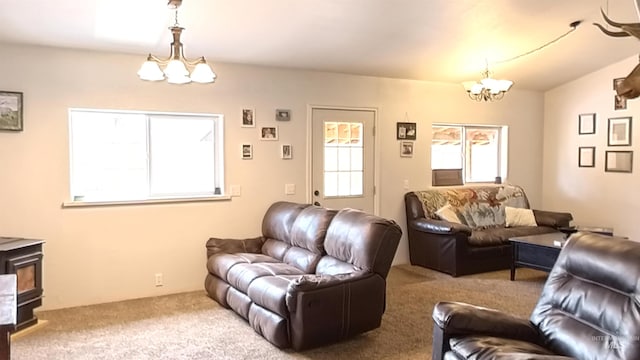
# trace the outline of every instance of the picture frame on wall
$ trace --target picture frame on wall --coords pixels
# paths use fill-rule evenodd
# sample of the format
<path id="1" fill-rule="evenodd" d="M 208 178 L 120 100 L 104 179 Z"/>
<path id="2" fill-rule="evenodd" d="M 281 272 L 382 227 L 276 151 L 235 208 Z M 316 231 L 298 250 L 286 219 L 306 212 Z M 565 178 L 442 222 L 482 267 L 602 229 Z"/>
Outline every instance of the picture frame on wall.
<path id="1" fill-rule="evenodd" d="M 403 157 L 411 157 L 413 156 L 414 148 L 414 142 L 410 141 L 401 141 L 400 144 L 400 156 Z"/>
<path id="2" fill-rule="evenodd" d="M 579 118 L 578 125 L 578 135 L 591 134 L 595 134 L 596 114 L 594 113 L 585 113 L 579 115 L 578 120 Z"/>
<path id="3" fill-rule="evenodd" d="M 23 131 L 23 93 L 21 92 L 0 91 L 0 130 L 13 131 Z"/>
<path id="4" fill-rule="evenodd" d="M 632 117 L 618 117 L 616 118 L 608 118 L 608 146 L 631 146 L 632 122 Z"/>
<path id="5" fill-rule="evenodd" d="M 630 173 L 632 172 L 633 156 L 633 151 L 605 151 L 605 172 L 615 172 Z"/>
<path id="6" fill-rule="evenodd" d="M 242 148 L 241 146 L 242 152 L 242 159 L 244 160 L 248 160 L 253 158 L 253 148 L 251 144 L 242 144 Z"/>
<path id="7" fill-rule="evenodd" d="M 292 159 L 292 145 L 290 144 L 282 144 L 281 147 L 281 158 L 284 159 Z"/>
<path id="8" fill-rule="evenodd" d="M 278 140 L 278 128 L 275 126 L 263 126 L 265 127 L 260 127 L 260 131 L 259 135 L 261 140 L 267 140 L 274 141 Z"/>
<path id="9" fill-rule="evenodd" d="M 416 123 L 406 122 L 397 122 L 397 140 L 416 140 L 417 130 Z"/>
<path id="10" fill-rule="evenodd" d="M 242 122 L 241 127 L 255 127 L 255 110 L 251 108 L 243 108 L 242 111 Z"/>
<path id="11" fill-rule="evenodd" d="M 595 167 L 595 147 L 579 147 L 578 162 L 578 166 L 581 167 Z"/>
<path id="12" fill-rule="evenodd" d="M 291 111 L 287 109 L 276 109 L 275 116 L 275 120 L 278 121 L 289 121 L 291 118 Z"/>

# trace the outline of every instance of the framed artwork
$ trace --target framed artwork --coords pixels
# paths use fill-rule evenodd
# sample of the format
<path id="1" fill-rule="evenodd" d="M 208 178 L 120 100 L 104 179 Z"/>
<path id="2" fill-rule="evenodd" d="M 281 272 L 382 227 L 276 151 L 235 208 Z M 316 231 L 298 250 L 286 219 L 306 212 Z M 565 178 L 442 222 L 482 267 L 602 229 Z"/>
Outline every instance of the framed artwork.
<path id="1" fill-rule="evenodd" d="M 289 121 L 291 117 L 291 111 L 287 109 L 276 109 L 275 117 L 276 121 Z"/>
<path id="2" fill-rule="evenodd" d="M 278 140 L 278 128 L 275 126 L 266 126 L 264 127 L 260 127 L 260 139 L 263 140 L 274 140 L 272 141 Z"/>
<path id="3" fill-rule="evenodd" d="M 596 114 L 594 113 L 588 113 L 579 115 L 578 132 L 579 135 L 586 134 L 595 134 Z"/>
<path id="4" fill-rule="evenodd" d="M 578 166 L 581 167 L 595 167 L 595 147 L 579 147 Z"/>
<path id="5" fill-rule="evenodd" d="M 0 130 L 17 131 L 23 131 L 23 92 L 16 92 L 0 91 Z"/>
<path id="6" fill-rule="evenodd" d="M 400 144 L 400 156 L 403 157 L 411 157 L 413 156 L 414 148 L 414 142 L 410 141 L 401 141 Z"/>
<path id="7" fill-rule="evenodd" d="M 252 159 L 253 157 L 253 148 L 251 144 L 242 144 L 242 159 Z"/>
<path id="8" fill-rule="evenodd" d="M 416 127 L 416 123 L 402 122 L 398 122 L 397 125 L 397 140 L 416 140 L 417 131 Z"/>
<path id="9" fill-rule="evenodd" d="M 242 111 L 242 127 L 255 127 L 255 110 L 250 108 L 243 108 Z"/>
<path id="10" fill-rule="evenodd" d="M 614 95 L 614 110 L 622 110 L 627 109 L 627 99 L 623 97 L 616 95 Z"/>
<path id="11" fill-rule="evenodd" d="M 633 151 L 605 151 L 605 172 L 618 172 L 631 173 L 632 171 L 633 155 Z"/>
<path id="12" fill-rule="evenodd" d="M 282 144 L 281 147 L 281 158 L 284 159 L 292 159 L 292 148 L 291 144 Z"/>
<path id="13" fill-rule="evenodd" d="M 632 117 L 619 117 L 617 118 L 608 118 L 608 146 L 631 146 L 631 131 Z"/>

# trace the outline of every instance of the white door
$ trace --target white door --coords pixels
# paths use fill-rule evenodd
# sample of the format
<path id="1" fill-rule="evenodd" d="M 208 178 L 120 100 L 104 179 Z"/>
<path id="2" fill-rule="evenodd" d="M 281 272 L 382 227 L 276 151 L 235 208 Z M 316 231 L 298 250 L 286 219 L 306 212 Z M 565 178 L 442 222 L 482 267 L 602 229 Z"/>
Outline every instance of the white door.
<path id="1" fill-rule="evenodd" d="M 371 110 L 351 110 L 316 108 L 312 108 L 312 202 L 317 205 L 337 209 L 348 207 L 362 210 L 369 213 L 374 213 L 374 134 L 375 112 Z"/>

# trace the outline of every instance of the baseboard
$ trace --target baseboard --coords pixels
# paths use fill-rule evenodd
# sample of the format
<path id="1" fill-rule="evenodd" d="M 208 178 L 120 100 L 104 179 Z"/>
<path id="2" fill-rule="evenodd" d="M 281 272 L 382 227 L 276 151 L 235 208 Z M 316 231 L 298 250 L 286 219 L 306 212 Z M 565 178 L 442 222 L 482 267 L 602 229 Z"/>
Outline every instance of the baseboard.
<path id="1" fill-rule="evenodd" d="M 11 334 L 11 340 L 14 340 L 21 337 L 26 336 L 36 331 L 37 331 L 47 325 L 48 321 L 49 320 L 38 319 L 36 324 L 33 325 L 21 330 Z"/>

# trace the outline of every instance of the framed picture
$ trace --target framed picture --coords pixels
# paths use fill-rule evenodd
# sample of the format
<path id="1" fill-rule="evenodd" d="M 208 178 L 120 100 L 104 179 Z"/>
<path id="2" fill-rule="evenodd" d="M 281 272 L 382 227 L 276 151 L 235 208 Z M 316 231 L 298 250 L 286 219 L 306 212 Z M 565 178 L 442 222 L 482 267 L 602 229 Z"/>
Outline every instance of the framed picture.
<path id="1" fill-rule="evenodd" d="M 633 155 L 633 151 L 605 151 L 605 172 L 618 172 L 631 173 L 632 171 Z"/>
<path id="2" fill-rule="evenodd" d="M 595 147 L 579 147 L 579 151 L 578 164 L 579 167 L 595 167 Z"/>
<path id="3" fill-rule="evenodd" d="M 253 157 L 253 148 L 251 144 L 242 144 L 242 159 L 252 159 Z"/>
<path id="4" fill-rule="evenodd" d="M 275 126 L 267 126 L 265 127 L 260 127 L 260 139 L 263 140 L 278 140 L 278 128 Z"/>
<path id="5" fill-rule="evenodd" d="M 255 127 L 255 110 L 250 108 L 243 108 L 242 111 L 242 127 Z"/>
<path id="6" fill-rule="evenodd" d="M 626 79 L 624 78 L 617 78 L 613 80 L 613 90 L 616 90 L 619 85 Z"/>
<path id="7" fill-rule="evenodd" d="M 281 147 L 281 158 L 284 159 L 292 159 L 292 148 L 291 144 L 282 144 Z"/>
<path id="8" fill-rule="evenodd" d="M 401 141 L 400 144 L 400 156 L 403 157 L 411 157 L 413 156 L 414 148 L 414 143 L 411 141 Z"/>
<path id="9" fill-rule="evenodd" d="M 614 110 L 622 110 L 627 109 L 627 99 L 623 97 L 616 95 L 614 95 Z"/>
<path id="10" fill-rule="evenodd" d="M 620 117 L 618 118 L 608 118 L 608 146 L 631 146 L 631 127 L 632 117 Z"/>
<path id="11" fill-rule="evenodd" d="M 401 122 L 397 122 L 397 140 L 416 140 L 416 123 Z"/>
<path id="12" fill-rule="evenodd" d="M 287 109 L 276 109 L 275 116 L 276 121 L 289 121 L 291 117 L 291 111 Z"/>
<path id="13" fill-rule="evenodd" d="M 23 92 L 12 92 L 0 91 L 0 130 L 17 131 L 23 131 Z"/>
<path id="14" fill-rule="evenodd" d="M 595 134 L 596 113 L 587 113 L 585 114 L 579 114 L 578 134 L 582 135 L 583 134 Z"/>

